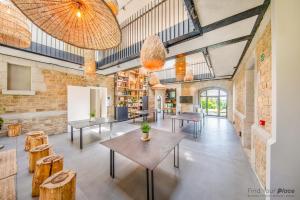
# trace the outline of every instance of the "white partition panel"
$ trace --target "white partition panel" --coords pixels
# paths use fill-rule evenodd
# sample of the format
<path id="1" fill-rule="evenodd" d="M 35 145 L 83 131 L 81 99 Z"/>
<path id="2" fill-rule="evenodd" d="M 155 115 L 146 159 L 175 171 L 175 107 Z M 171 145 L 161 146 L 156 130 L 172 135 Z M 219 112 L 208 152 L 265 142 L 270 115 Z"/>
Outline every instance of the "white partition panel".
<path id="1" fill-rule="evenodd" d="M 89 87 L 69 86 L 68 87 L 68 121 L 81 120 L 90 118 L 90 89 Z"/>

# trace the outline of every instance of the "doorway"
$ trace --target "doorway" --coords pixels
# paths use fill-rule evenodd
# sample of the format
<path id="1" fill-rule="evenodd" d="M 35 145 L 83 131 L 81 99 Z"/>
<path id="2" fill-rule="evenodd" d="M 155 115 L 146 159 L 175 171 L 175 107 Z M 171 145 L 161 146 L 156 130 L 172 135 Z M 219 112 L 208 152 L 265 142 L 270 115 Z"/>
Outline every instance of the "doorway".
<path id="1" fill-rule="evenodd" d="M 205 114 L 209 116 L 226 117 L 227 117 L 227 92 L 219 88 L 207 88 L 209 89 L 201 90 L 199 93 L 199 97 L 200 101 L 199 103 Z"/>

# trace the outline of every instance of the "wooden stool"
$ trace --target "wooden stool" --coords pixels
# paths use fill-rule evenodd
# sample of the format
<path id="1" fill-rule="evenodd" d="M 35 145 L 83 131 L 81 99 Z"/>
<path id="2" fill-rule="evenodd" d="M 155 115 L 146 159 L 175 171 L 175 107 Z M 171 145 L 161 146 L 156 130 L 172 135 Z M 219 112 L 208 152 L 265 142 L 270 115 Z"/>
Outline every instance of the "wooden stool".
<path id="1" fill-rule="evenodd" d="M 63 156 L 54 154 L 40 159 L 36 162 L 36 166 L 32 181 L 32 196 L 39 196 L 39 188 L 40 186 L 44 181 L 45 180 L 52 175 L 62 170 L 63 170 Z"/>
<path id="2" fill-rule="evenodd" d="M 50 155 L 50 148 L 52 147 L 47 144 L 45 144 L 32 148 L 29 152 L 29 172 L 34 172 L 36 164 L 36 161 L 42 158 Z"/>
<path id="3" fill-rule="evenodd" d="M 26 133 L 25 145 L 24 150 L 27 151 L 35 147 L 39 146 L 43 144 L 48 144 L 48 136 L 42 131 L 36 131 L 32 132 Z"/>
<path id="4" fill-rule="evenodd" d="M 12 124 L 8 125 L 8 136 L 11 137 L 19 136 L 21 133 L 21 129 L 22 127 L 20 123 L 15 123 L 17 124 Z"/>
<path id="5" fill-rule="evenodd" d="M 75 200 L 76 190 L 76 172 L 72 170 L 65 170 L 57 173 L 53 175 L 46 179 L 40 187 L 40 200 L 47 200 L 51 199 L 60 200 Z"/>

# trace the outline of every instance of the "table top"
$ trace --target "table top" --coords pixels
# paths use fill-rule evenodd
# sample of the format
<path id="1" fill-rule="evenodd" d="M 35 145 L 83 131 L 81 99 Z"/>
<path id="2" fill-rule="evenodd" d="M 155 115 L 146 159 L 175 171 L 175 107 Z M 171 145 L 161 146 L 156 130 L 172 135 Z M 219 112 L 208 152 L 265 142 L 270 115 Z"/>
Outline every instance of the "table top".
<path id="1" fill-rule="evenodd" d="M 0 154 L 0 180 L 4 179 L 8 177 L 16 174 L 17 172 L 16 152 L 16 149 L 10 149 L 12 150 L 1 151 Z"/>
<path id="2" fill-rule="evenodd" d="M 68 122 L 69 125 L 73 127 L 78 129 L 88 127 L 102 124 L 109 123 L 118 122 L 113 118 L 97 118 L 93 121 L 88 120 L 90 119 L 84 120 L 72 121 Z"/>
<path id="3" fill-rule="evenodd" d="M 185 136 L 180 133 L 173 133 L 155 129 L 151 129 L 150 134 L 151 140 L 146 142 L 141 140 L 142 135 L 140 129 L 138 129 L 127 133 L 123 135 L 100 143 L 101 144 L 107 147 L 124 156 L 133 161 L 150 170 L 154 170 L 159 163 L 160 163 Z"/>
<path id="4" fill-rule="evenodd" d="M 149 111 L 147 110 L 138 110 L 133 113 L 135 113 L 141 115 L 145 115 L 149 114 Z"/>
<path id="5" fill-rule="evenodd" d="M 183 112 L 183 113 L 171 116 L 172 119 L 184 120 L 193 121 L 197 121 L 197 122 L 202 120 L 202 115 L 201 113 L 191 112 Z"/>

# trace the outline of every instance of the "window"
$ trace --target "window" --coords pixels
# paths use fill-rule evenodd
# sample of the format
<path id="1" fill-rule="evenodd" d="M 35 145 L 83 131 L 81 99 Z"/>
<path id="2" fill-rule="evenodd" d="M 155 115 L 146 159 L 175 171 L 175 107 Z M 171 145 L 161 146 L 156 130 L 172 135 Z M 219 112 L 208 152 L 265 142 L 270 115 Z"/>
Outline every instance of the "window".
<path id="1" fill-rule="evenodd" d="M 207 115 L 212 116 L 217 116 L 226 117 L 227 115 L 227 95 L 226 91 L 223 90 L 218 88 L 214 89 L 208 89 L 200 91 L 199 96 L 200 101 L 199 103 L 201 107 Z"/>
<path id="2" fill-rule="evenodd" d="M 31 69 L 30 67 L 12 64 L 8 64 L 7 69 L 7 90 L 29 91 L 31 90 Z"/>

